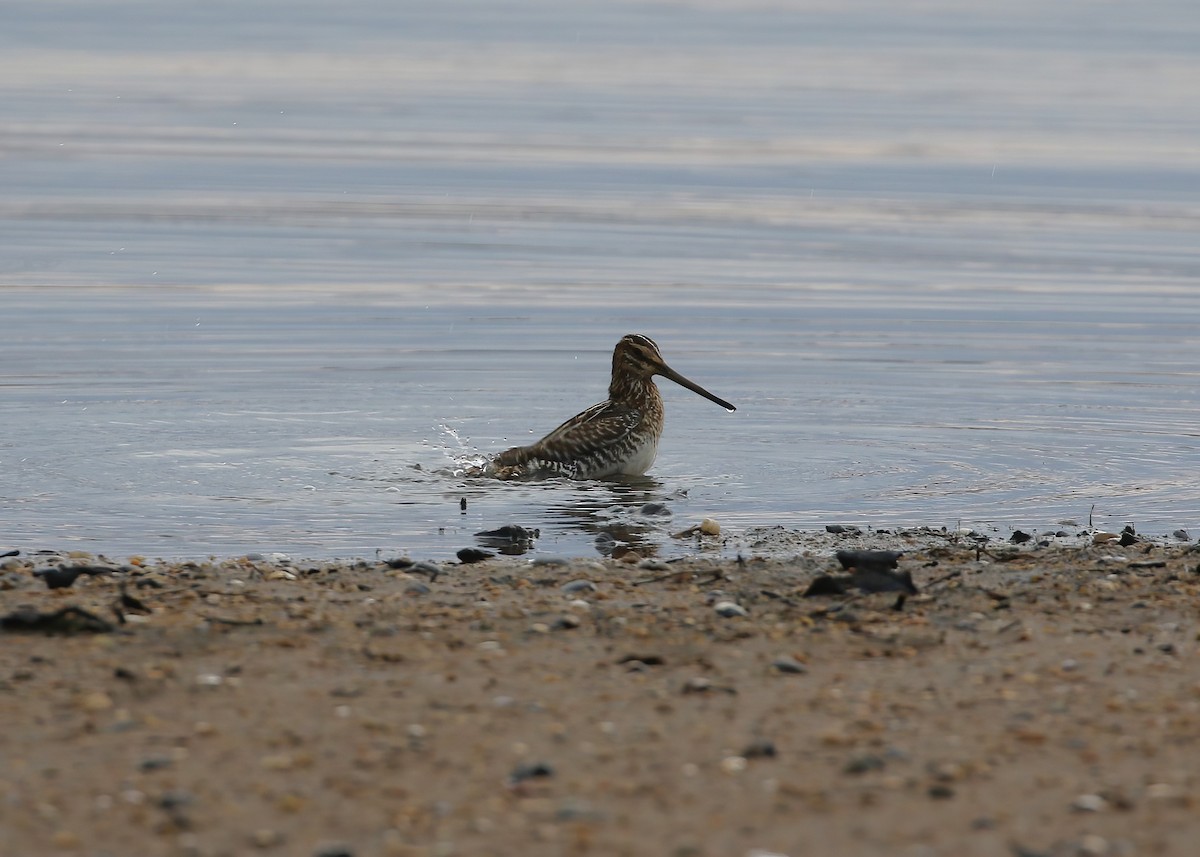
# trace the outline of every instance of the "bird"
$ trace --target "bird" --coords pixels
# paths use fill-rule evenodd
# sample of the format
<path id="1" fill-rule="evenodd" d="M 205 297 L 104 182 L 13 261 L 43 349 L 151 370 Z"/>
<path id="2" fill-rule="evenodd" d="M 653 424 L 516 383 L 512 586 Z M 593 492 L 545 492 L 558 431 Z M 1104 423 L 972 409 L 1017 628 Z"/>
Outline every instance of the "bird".
<path id="1" fill-rule="evenodd" d="M 664 360 L 657 345 L 650 337 L 640 334 L 629 334 L 620 339 L 613 351 L 612 374 L 607 399 L 568 419 L 540 440 L 530 445 L 511 448 L 495 456 L 490 465 L 492 475 L 507 479 L 531 476 L 563 476 L 574 479 L 599 479 L 622 476 L 642 476 L 649 470 L 655 460 L 664 422 L 663 399 L 652 377 L 658 375 L 667 378 L 733 412 L 735 407 L 672 369 Z"/>

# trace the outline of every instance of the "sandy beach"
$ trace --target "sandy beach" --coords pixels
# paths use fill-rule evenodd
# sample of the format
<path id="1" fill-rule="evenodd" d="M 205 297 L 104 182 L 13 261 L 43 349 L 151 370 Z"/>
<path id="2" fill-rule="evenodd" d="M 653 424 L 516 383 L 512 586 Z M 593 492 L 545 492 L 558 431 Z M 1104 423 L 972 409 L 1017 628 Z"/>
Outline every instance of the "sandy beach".
<path id="1" fill-rule="evenodd" d="M 705 559 L 706 537 L 697 537 L 695 557 L 667 563 L 653 558 L 555 560 L 501 556 L 470 564 L 431 564 L 395 557 L 331 564 L 267 556 L 185 563 L 45 553 L 7 557 L 0 572 L 0 759 L 0 812 L 7 853 L 109 855 L 583 855 L 981 855 L 1191 855 L 1200 832 L 1200 675 L 1195 668 L 1200 553 L 1189 543 L 1032 540 L 1021 546 L 926 532 L 808 536 L 814 547 L 787 558 Z M 909 573 L 919 592 L 862 592 L 830 553 L 835 548 L 903 550 L 897 573 Z M 844 594 L 805 596 L 822 574 L 849 583 Z"/>

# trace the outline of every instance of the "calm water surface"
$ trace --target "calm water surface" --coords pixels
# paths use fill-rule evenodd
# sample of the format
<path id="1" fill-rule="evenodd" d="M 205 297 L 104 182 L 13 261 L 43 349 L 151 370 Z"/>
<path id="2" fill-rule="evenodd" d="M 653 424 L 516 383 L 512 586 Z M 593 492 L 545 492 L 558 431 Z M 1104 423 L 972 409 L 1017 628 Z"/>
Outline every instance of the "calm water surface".
<path id="1" fill-rule="evenodd" d="M 666 556 L 694 549 L 666 535 L 710 515 L 725 525 L 731 553 L 751 542 L 750 527 L 814 528 L 829 523 L 1046 528 L 1066 519 L 1156 533 L 1200 527 L 1200 121 L 1193 90 L 1200 73 L 1200 18 L 1187 3 L 1149 3 L 1129 22 L 1098 18 L 1092 4 L 1014 5 L 999 18 L 982 2 L 899 12 L 890 5 L 585 3 L 566 10 L 530 2 L 470 4 L 351 3 L 335 15 L 321 4 L 157 4 L 17 3 L 0 50 L 0 310 L 0 545 L 178 556 L 277 551 L 308 557 L 365 556 L 380 550 L 447 559 L 483 529 L 510 523 L 541 528 L 540 553 L 591 554 L 601 532 Z M 628 331 L 653 335 L 673 367 L 739 406 L 733 415 L 666 381 L 667 429 L 650 479 L 625 483 L 503 484 L 461 477 L 466 462 L 539 435 L 605 395 L 612 345 Z M 640 515 L 647 501 L 666 503 L 671 519 Z"/>

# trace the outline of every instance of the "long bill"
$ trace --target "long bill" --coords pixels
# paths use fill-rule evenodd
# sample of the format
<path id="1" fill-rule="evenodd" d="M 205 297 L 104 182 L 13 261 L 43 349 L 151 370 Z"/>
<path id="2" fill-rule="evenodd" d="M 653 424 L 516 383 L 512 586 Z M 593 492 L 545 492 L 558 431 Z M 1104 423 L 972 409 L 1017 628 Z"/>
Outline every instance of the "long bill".
<path id="1" fill-rule="evenodd" d="M 721 406 L 731 412 L 736 411 L 735 406 L 720 398 L 680 374 L 664 364 L 657 373 Z"/>

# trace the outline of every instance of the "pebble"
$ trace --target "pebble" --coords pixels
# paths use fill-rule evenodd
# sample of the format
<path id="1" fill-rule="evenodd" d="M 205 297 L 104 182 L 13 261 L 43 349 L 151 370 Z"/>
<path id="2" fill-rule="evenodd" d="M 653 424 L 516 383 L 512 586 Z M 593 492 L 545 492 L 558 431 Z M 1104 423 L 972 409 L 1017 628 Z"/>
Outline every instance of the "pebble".
<path id="1" fill-rule="evenodd" d="M 1147 786 L 1145 791 L 1145 795 L 1148 800 L 1160 801 L 1185 805 L 1189 803 L 1187 794 L 1178 788 L 1168 783 L 1154 783 Z"/>
<path id="2" fill-rule="evenodd" d="M 650 502 L 645 504 L 640 508 L 639 513 L 644 516 L 661 516 L 666 517 L 671 516 L 672 512 L 665 504 L 657 502 Z"/>
<path id="3" fill-rule="evenodd" d="M 716 536 L 720 535 L 721 531 L 721 527 L 719 523 L 713 519 L 709 518 L 705 518 L 701 520 L 700 531 L 703 535 Z"/>
<path id="4" fill-rule="evenodd" d="M 1186 529 L 1178 529 L 1173 532 L 1173 538 L 1183 541 L 1190 541 L 1190 535 Z"/>
<path id="5" fill-rule="evenodd" d="M 410 573 L 418 573 L 428 575 L 431 582 L 436 582 L 437 578 L 441 575 L 443 571 L 441 567 L 434 563 L 426 561 L 421 561 L 413 564 L 408 569 Z"/>
<path id="6" fill-rule="evenodd" d="M 768 739 L 756 739 L 744 748 L 741 755 L 747 759 L 760 758 L 774 758 L 778 755 L 774 743 Z"/>
<path id="7" fill-rule="evenodd" d="M 844 765 L 843 772 L 852 775 L 859 775 L 874 771 L 882 770 L 886 766 L 885 758 L 876 754 L 865 754 L 851 759 Z"/>
<path id="8" fill-rule="evenodd" d="M 741 756 L 729 756 L 721 760 L 720 767 L 723 772 L 730 775 L 734 775 L 742 773 L 748 767 L 748 762 L 746 758 Z"/>
<path id="9" fill-rule="evenodd" d="M 554 771 L 551 765 L 544 762 L 535 762 L 537 763 L 522 764 L 515 768 L 510 774 L 508 780 L 509 785 L 515 785 L 526 780 L 537 778 L 548 778 L 554 776 Z"/>
<path id="10" fill-rule="evenodd" d="M 294 581 L 298 579 L 297 575 L 290 571 L 283 569 L 273 569 L 265 575 L 265 579 L 269 581 L 283 580 Z"/>
<path id="11" fill-rule="evenodd" d="M 277 846 L 283 843 L 285 837 L 279 831 L 267 828 L 262 828 L 255 831 L 251 837 L 251 842 L 255 847 L 263 849 Z"/>
<path id="12" fill-rule="evenodd" d="M 792 658 L 784 656 L 776 659 L 772 661 L 771 666 L 776 671 L 787 674 L 803 674 L 807 672 L 807 666 Z"/>
<path id="13" fill-rule="evenodd" d="M 113 701 L 109 695 L 102 691 L 96 691 L 85 694 L 80 700 L 79 705 L 85 711 L 96 713 L 111 709 L 114 705 Z"/>
<path id="14" fill-rule="evenodd" d="M 1108 801 L 1100 795 L 1092 794 L 1083 794 L 1075 798 L 1071 805 L 1072 810 L 1079 812 L 1097 813 L 1106 809 L 1108 805 Z"/>
<path id="15" fill-rule="evenodd" d="M 714 606 L 714 609 L 717 614 L 725 618 L 740 617 L 745 617 L 749 615 L 747 610 L 734 602 L 725 600 L 717 602 Z"/>
<path id="16" fill-rule="evenodd" d="M 578 579 L 567 582 L 561 585 L 560 590 L 565 594 L 576 594 L 582 592 L 596 591 L 597 587 L 592 581 L 585 579 Z"/>

